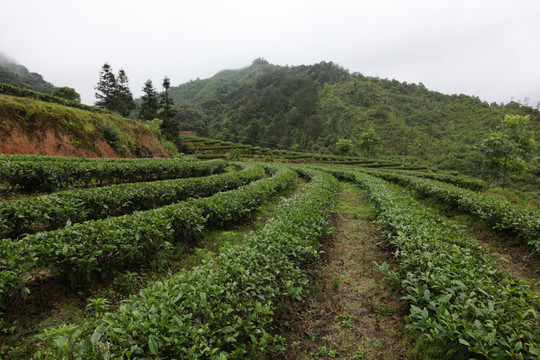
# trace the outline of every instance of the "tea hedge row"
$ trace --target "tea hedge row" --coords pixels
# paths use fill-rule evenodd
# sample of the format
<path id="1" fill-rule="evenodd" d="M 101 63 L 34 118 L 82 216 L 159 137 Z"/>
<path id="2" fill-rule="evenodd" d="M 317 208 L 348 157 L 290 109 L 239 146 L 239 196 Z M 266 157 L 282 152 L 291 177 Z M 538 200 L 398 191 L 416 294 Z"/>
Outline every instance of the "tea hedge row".
<path id="1" fill-rule="evenodd" d="M 183 271 L 167 279 L 155 282 L 127 301 L 118 309 L 97 319 L 89 319 L 86 324 L 79 326 L 68 325 L 54 329 L 42 334 L 40 348 L 35 357 L 41 359 L 75 358 L 84 359 L 107 358 L 148 358 L 225 359 L 258 358 L 265 351 L 280 349 L 281 336 L 272 334 L 274 314 L 277 304 L 287 297 L 299 297 L 308 282 L 299 266 L 304 260 L 317 258 L 320 239 L 331 231 L 331 217 L 339 186 L 338 182 L 330 175 L 306 170 L 303 175 L 311 178 L 304 192 L 286 201 L 263 229 L 244 244 L 226 250 L 218 257 L 188 271 Z"/>
<path id="2" fill-rule="evenodd" d="M 92 220 L 131 213 L 137 210 L 147 210 L 170 204 L 191 197 L 205 197 L 220 191 L 231 189 L 263 177 L 265 173 L 260 166 L 251 166 L 242 171 L 205 177 L 122 184 L 95 188 L 68 190 L 33 198 L 0 202 L 0 237 L 17 237 L 22 234 L 57 229 L 66 225 Z"/>
<path id="3" fill-rule="evenodd" d="M 434 180 L 419 178 L 400 173 L 376 172 L 371 173 L 375 175 L 391 181 L 394 181 L 420 192 L 421 193 L 452 205 L 465 212 L 470 213 L 490 223 L 494 229 L 505 231 L 514 235 L 533 248 L 536 252 L 540 252 L 540 212 L 534 208 L 521 206 L 483 194 L 449 184 Z"/>
<path id="4" fill-rule="evenodd" d="M 221 161 L 198 162 L 166 159 L 140 159 L 136 161 L 75 161 L 69 160 L 61 161 L 57 160 L 51 161 L 46 160 L 42 161 L 4 161 L 0 169 L 0 183 L 7 183 L 12 187 L 19 186 L 29 191 L 40 191 L 49 192 L 68 187 L 81 187 L 94 183 L 102 185 L 121 183 L 159 180 L 190 177 L 204 176 L 224 171 L 226 164 Z"/>
<path id="5" fill-rule="evenodd" d="M 408 300 L 411 304 L 407 328 L 420 333 L 422 337 L 448 351 L 445 355 L 451 358 L 463 358 L 482 356 L 488 358 L 536 359 L 540 353 L 540 332 L 539 321 L 540 297 L 523 283 L 509 278 L 507 274 L 497 270 L 496 264 L 490 255 L 441 217 L 435 215 L 412 198 L 407 191 L 380 179 L 359 171 L 331 170 L 338 177 L 352 181 L 360 185 L 378 210 L 378 223 L 395 249 L 394 256 L 401 269 L 396 273 L 389 270 L 386 264 L 380 267 L 393 279 L 400 284 L 405 294 L 403 298 Z"/>
<path id="6" fill-rule="evenodd" d="M 475 191 L 481 191 L 485 189 L 487 185 L 483 180 L 475 178 L 471 178 L 464 176 L 453 175 L 441 173 L 431 173 L 411 171 L 406 172 L 407 175 L 437 180 L 445 183 L 449 183 L 455 185 L 459 187 L 466 188 Z M 403 174 L 403 171 L 399 169 L 395 170 L 383 170 L 392 173 L 399 173 Z"/>
<path id="7" fill-rule="evenodd" d="M 70 279 L 73 285 L 79 285 L 102 275 L 112 269 L 140 263 L 146 261 L 158 252 L 169 249 L 175 242 L 192 240 L 206 226 L 222 226 L 242 219 L 250 212 L 254 210 L 269 196 L 296 183 L 296 172 L 286 169 L 278 172 L 270 178 L 259 180 L 232 191 L 217 194 L 210 198 L 194 199 L 147 211 L 137 211 L 132 214 L 81 223 L 57 230 L 29 235 L 18 241 L 7 239 L 0 240 L 0 286 L 0 299 L 4 299 L 20 289 L 27 291 L 24 286 L 31 272 L 37 269 L 51 269 L 53 273 Z"/>
<path id="8" fill-rule="evenodd" d="M 0 166 L 7 162 L 33 161 L 44 162 L 64 162 L 77 163 L 81 162 L 96 163 L 104 162 L 123 163 L 133 163 L 141 161 L 141 160 L 165 162 L 192 161 L 197 161 L 187 156 L 180 158 L 156 158 L 152 159 L 130 158 L 97 158 L 75 157 L 30 154 L 24 155 L 20 154 L 14 155 L 10 155 L 0 154 Z"/>

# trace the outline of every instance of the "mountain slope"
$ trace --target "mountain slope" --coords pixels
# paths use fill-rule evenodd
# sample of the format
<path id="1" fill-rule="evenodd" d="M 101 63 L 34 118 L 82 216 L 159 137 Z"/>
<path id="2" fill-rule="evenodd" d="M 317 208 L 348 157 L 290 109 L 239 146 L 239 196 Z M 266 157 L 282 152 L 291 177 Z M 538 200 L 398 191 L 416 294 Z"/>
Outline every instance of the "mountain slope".
<path id="1" fill-rule="evenodd" d="M 444 167 L 469 171 L 477 168 L 479 157 L 474 148 L 483 136 L 508 114 L 529 114 L 534 129 L 540 129 L 540 113 L 536 110 L 513 102 L 505 106 L 483 102 L 479 98 L 463 95 L 446 95 L 429 90 L 422 85 L 363 76 L 357 73 L 351 74 L 341 67 L 330 62 L 290 67 L 272 65 L 262 59 L 256 59 L 251 66 L 242 69 L 221 71 L 210 79 L 192 81 L 169 90 L 174 100 L 181 108 L 176 118 L 183 130 L 192 130 L 203 136 L 267 147 L 316 152 L 326 152 L 341 138 L 358 139 L 361 133 L 372 127 L 383 138 L 376 155 L 398 160 L 404 152 L 410 161 L 426 161 Z"/>
<path id="2" fill-rule="evenodd" d="M 25 66 L 17 64 L 16 62 L 0 52 L 0 83 L 5 83 L 16 86 L 22 87 L 36 91 L 51 94 L 55 88 L 54 85 L 44 80 L 41 74 L 30 72 Z"/>

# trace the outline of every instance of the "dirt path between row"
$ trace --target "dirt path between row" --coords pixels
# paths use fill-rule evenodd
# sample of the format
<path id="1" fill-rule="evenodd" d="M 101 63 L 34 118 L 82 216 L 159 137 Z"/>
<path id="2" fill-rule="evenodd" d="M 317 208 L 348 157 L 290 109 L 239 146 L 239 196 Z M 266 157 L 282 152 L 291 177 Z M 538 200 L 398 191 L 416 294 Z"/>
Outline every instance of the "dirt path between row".
<path id="1" fill-rule="evenodd" d="M 325 253 L 316 268 L 311 270 L 312 282 L 312 293 L 306 296 L 305 301 L 289 312 L 286 322 L 290 332 L 287 336 L 287 351 L 269 357 L 275 359 L 401 359 L 405 357 L 404 331 L 405 322 L 403 318 L 407 306 L 405 302 L 398 300 L 399 296 L 391 291 L 390 286 L 383 278 L 374 262 L 380 264 L 384 262 L 392 263 L 391 255 L 384 247 L 381 235 L 376 225 L 372 224 L 373 216 L 372 209 L 365 203 L 357 187 L 351 184 L 344 184 L 336 216 L 334 234 L 326 243 Z"/>

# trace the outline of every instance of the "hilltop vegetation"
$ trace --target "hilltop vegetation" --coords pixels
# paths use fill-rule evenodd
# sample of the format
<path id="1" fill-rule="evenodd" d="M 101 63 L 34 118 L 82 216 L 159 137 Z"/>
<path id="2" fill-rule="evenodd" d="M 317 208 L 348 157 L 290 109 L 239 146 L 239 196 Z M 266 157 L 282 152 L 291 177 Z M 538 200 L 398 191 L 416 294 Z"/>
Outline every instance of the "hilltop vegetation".
<path id="1" fill-rule="evenodd" d="M 0 52 L 0 83 L 5 83 L 16 86 L 22 87 L 36 91 L 51 94 L 55 89 L 54 85 L 44 80 L 42 75 L 34 72 L 30 72 L 26 67 L 17 63 Z"/>
<path id="2" fill-rule="evenodd" d="M 540 130 L 540 115 L 539 110 L 513 102 L 505 105 L 485 102 L 476 97 L 462 95 L 448 95 L 429 90 L 422 84 L 413 84 L 352 73 L 331 62 L 323 62 L 309 66 L 284 67 L 270 64 L 263 59 L 256 59 L 251 66 L 237 70 L 225 70 L 208 79 L 192 81 L 169 89 L 170 96 L 181 107 L 175 119 L 181 124 L 181 130 L 192 130 L 203 136 L 265 147 L 328 154 L 339 139 L 358 140 L 362 133 L 372 128 L 382 137 L 375 156 L 398 160 L 404 152 L 408 162 L 426 161 L 439 167 L 477 173 L 482 156 L 475 148 L 484 136 L 508 114 L 530 115 L 532 130 Z M 356 155 L 363 155 L 359 149 Z"/>

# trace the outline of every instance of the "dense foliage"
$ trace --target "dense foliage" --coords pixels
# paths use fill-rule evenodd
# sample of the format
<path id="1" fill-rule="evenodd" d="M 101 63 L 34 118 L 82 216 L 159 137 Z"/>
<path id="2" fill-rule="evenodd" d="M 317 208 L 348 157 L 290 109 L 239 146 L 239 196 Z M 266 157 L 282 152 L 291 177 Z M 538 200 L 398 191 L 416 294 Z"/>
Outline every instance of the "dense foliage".
<path id="1" fill-rule="evenodd" d="M 302 173 L 312 179 L 305 191 L 283 204 L 275 215 L 260 232 L 251 237 L 246 244 L 233 247 L 223 252 L 216 258 L 205 262 L 189 271 L 183 271 L 171 277 L 151 284 L 117 310 L 99 318 L 91 319 L 82 327 L 66 326 L 51 330 L 41 336 L 43 348 L 36 354 L 38 358 L 91 358 L 142 357 L 226 359 L 253 358 L 278 346 L 280 337 L 268 333 L 278 301 L 286 297 L 298 297 L 306 285 L 305 277 L 298 266 L 304 261 L 317 256 L 318 240 L 329 233 L 331 213 L 339 187 L 335 179 L 330 176 L 305 169 Z"/>
<path id="2" fill-rule="evenodd" d="M 457 186 L 477 191 L 485 190 L 487 186 L 486 182 L 480 179 L 472 177 L 468 177 L 463 175 L 442 173 L 424 172 L 414 172 L 410 171 L 405 173 L 408 175 L 432 179 L 456 185 Z M 400 169 L 406 170 L 406 168 L 391 169 L 393 170 L 387 169 L 385 170 L 381 169 L 381 172 L 387 172 L 392 173 Z"/>
<path id="3" fill-rule="evenodd" d="M 52 94 L 54 96 L 60 97 L 68 100 L 80 103 L 81 101 L 80 94 L 76 92 L 74 88 L 68 87 L 59 87 L 55 88 Z"/>
<path id="4" fill-rule="evenodd" d="M 304 270 L 305 263 L 319 258 L 320 239 L 329 234 L 339 184 L 333 176 L 359 184 L 377 209 L 377 223 L 390 244 L 398 267 L 383 264 L 379 267 L 408 303 L 407 326 L 424 355 L 430 354 L 435 358 L 502 358 L 533 359 L 539 355 L 539 322 L 540 298 L 529 286 L 498 270 L 498 265 L 490 254 L 441 216 L 434 214 L 411 196 L 421 192 L 463 208 L 491 222 L 497 228 L 516 235 L 539 250 L 540 217 L 536 211 L 495 200 L 466 188 L 481 189 L 486 183 L 461 176 L 341 166 L 301 165 L 265 163 L 228 163 L 234 170 L 223 174 L 226 164 L 222 161 L 203 162 L 174 159 L 90 159 L 15 155 L 0 157 L 1 168 L 17 173 L 21 163 L 26 174 L 32 174 L 31 169 L 48 169 L 45 174 L 65 171 L 66 178 L 87 172 L 93 184 L 104 182 L 110 169 L 118 172 L 110 179 L 134 181 L 157 177 L 203 176 L 199 177 L 68 190 L 21 200 L 8 200 L 0 203 L 0 235 L 13 237 L 0 239 L 0 320 L 7 305 L 31 292 L 36 298 L 35 283 L 45 279 L 52 284 L 70 283 L 74 291 L 108 281 L 115 273 L 150 268 L 157 262 L 173 259 L 200 239 L 203 230 L 222 230 L 244 222 L 264 203 L 298 185 L 298 174 L 309 182 L 297 187 L 297 194 L 283 202 L 273 215 L 255 232 L 247 233 L 239 243 L 229 243 L 199 262 L 182 270 L 175 267 L 168 275 L 157 274 L 128 299 L 109 307 L 105 297 L 90 298 L 83 319 L 70 324 L 61 319 L 59 326 L 48 324 L 36 330 L 37 335 L 27 353 L 42 359 L 75 358 L 179 358 L 224 359 L 255 358 L 283 348 L 282 332 L 275 326 L 276 314 L 290 298 L 298 298 L 309 286 Z M 381 177 L 412 188 L 415 192 L 389 183 Z M 203 139 L 206 145 L 235 145 Z M 364 165 L 377 166 L 382 164 L 369 161 Z"/>
<path id="5" fill-rule="evenodd" d="M 353 74 L 329 61 L 309 66 L 280 67 L 263 62 L 256 62 L 245 69 L 223 71 L 208 79 L 192 81 L 169 89 L 170 95 L 181 108 L 175 118 L 183 130 L 192 130 L 203 136 L 255 145 L 316 153 L 327 153 L 341 139 L 359 140 L 363 133 L 370 133 L 371 127 L 381 140 L 374 152 L 371 145 L 368 150 L 376 156 L 402 160 L 403 153 L 407 161 L 425 161 L 441 167 L 475 173 L 479 172 L 482 156 L 475 148 L 488 131 L 493 128 L 508 114 L 530 115 L 532 130 L 540 130 L 540 113 L 536 109 L 513 102 L 506 105 L 489 104 L 476 97 L 462 95 L 446 95 L 427 89 L 423 84 L 414 84 Z"/>
<path id="6" fill-rule="evenodd" d="M 329 169 L 338 177 L 352 181 L 360 185 L 378 210 L 377 222 L 394 248 L 394 256 L 400 269 L 392 272 L 386 263 L 380 268 L 405 291 L 403 298 L 411 302 L 407 328 L 420 334 L 420 338 L 437 345 L 438 358 L 469 358 L 480 356 L 491 359 L 507 358 L 520 359 L 536 359 L 540 353 L 540 332 L 539 321 L 540 297 L 525 284 L 512 279 L 505 273 L 498 270 L 495 261 L 487 252 L 441 217 L 434 214 L 414 199 L 410 193 L 390 183 L 357 170 Z"/>
<path id="7" fill-rule="evenodd" d="M 219 193 L 211 197 L 180 202 L 146 211 L 137 211 L 132 214 L 81 223 L 55 230 L 41 232 L 24 237 L 18 240 L 0 239 L 0 253 L 5 260 L 0 266 L 0 301 L 20 288 L 28 281 L 31 271 L 37 269 L 52 269 L 53 274 L 69 278 L 73 286 L 79 286 L 108 272 L 112 269 L 145 262 L 158 252 L 165 251 L 174 244 L 182 241 L 186 242 L 192 239 L 205 227 L 223 226 L 240 220 L 253 211 L 266 199 L 277 192 L 295 184 L 296 175 L 292 170 L 276 172 L 273 177 L 253 182 L 236 190 Z M 222 190 L 227 178 L 221 178 L 222 185 L 209 182 L 204 184 L 210 193 Z M 229 185 L 233 188 L 242 185 L 245 181 L 238 177 L 235 182 Z"/>
<path id="8" fill-rule="evenodd" d="M 96 183 L 100 185 L 169 179 L 194 176 L 206 175 L 209 164 L 171 159 L 139 159 L 135 161 L 131 160 L 92 160 L 82 161 L 75 159 L 58 157 L 54 158 L 44 157 L 37 161 L 24 158 L 20 160 L 16 157 L 1 157 L 0 161 L 2 165 L 0 169 L 0 182 L 8 183 L 11 187 L 20 186 L 29 191 L 44 191 L 49 192 L 68 187 L 80 187 Z M 223 164 L 215 163 L 217 168 L 225 166 Z"/>
<path id="9" fill-rule="evenodd" d="M 442 202 L 448 203 L 464 211 L 472 214 L 486 221 L 495 229 L 509 233 L 522 242 L 532 247 L 536 252 L 540 252 L 540 212 L 536 208 L 521 206 L 480 193 L 435 180 L 411 176 L 403 172 L 374 171 L 372 170 L 368 173 L 402 184 L 423 194 L 433 197 Z"/>
<path id="10" fill-rule="evenodd" d="M 529 116 L 507 115 L 500 123 L 482 142 L 479 147 L 480 151 L 486 155 L 486 163 L 489 169 L 493 170 L 496 176 L 502 176 L 504 187 L 508 173 L 514 172 L 521 176 L 527 169 L 527 162 L 534 154 L 539 147 L 535 140 L 534 132 L 528 129 Z"/>
<path id="11" fill-rule="evenodd" d="M 0 237 L 7 236 L 14 238 L 24 233 L 32 233 L 38 231 L 51 230 L 62 227 L 68 223 L 72 224 L 81 222 L 126 214 L 139 210 L 147 210 L 170 204 L 191 197 L 204 197 L 216 192 L 230 189 L 262 177 L 264 173 L 261 169 L 249 167 L 241 171 L 219 175 L 205 176 L 223 171 L 223 163 L 209 162 L 193 174 L 204 177 L 197 177 L 149 182 L 121 184 L 94 188 L 68 190 L 46 195 L 18 200 L 0 202 Z"/>

